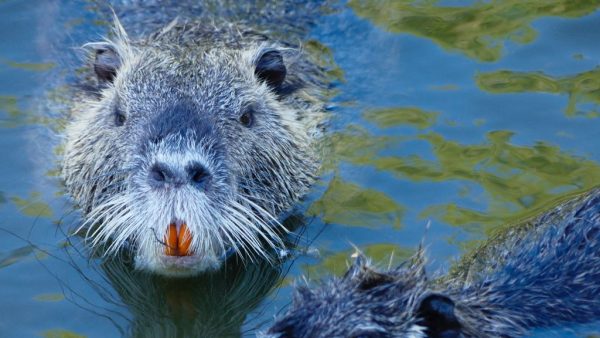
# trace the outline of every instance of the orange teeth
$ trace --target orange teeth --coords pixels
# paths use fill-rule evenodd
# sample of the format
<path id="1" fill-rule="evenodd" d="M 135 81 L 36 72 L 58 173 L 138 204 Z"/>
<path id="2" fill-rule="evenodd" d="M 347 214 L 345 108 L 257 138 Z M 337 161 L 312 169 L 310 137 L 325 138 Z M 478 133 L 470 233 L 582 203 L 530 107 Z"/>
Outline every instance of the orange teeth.
<path id="1" fill-rule="evenodd" d="M 185 223 L 181 225 L 179 232 L 179 250 L 181 254 L 181 255 L 185 256 L 190 255 L 189 250 L 192 241 L 192 237 L 191 233 L 188 229 L 186 224 Z"/>
<path id="2" fill-rule="evenodd" d="M 167 232 L 165 235 L 165 239 L 166 245 L 165 250 L 165 254 L 169 256 L 178 256 L 178 237 L 176 224 L 173 223 L 168 226 Z"/>
<path id="3" fill-rule="evenodd" d="M 171 223 L 168 227 L 165 237 L 166 246 L 165 249 L 165 254 L 169 256 L 187 256 L 191 255 L 190 251 L 190 247 L 192 240 L 192 236 L 190 231 L 185 223 L 181 224 L 178 233 L 176 223 Z"/>

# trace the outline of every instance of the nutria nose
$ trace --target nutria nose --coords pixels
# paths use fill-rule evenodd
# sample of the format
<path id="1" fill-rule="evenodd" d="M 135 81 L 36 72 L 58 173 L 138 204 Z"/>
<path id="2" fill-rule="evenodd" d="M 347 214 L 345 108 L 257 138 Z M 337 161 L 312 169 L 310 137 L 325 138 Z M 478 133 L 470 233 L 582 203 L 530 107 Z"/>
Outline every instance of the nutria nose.
<path id="1" fill-rule="evenodd" d="M 186 172 L 190 180 L 190 182 L 200 188 L 204 188 L 210 177 L 208 170 L 202 165 L 198 163 L 193 163 L 186 168 Z"/>
<path id="2" fill-rule="evenodd" d="M 158 162 L 150 167 L 149 174 L 149 180 L 151 185 L 155 187 L 163 187 L 168 185 L 177 186 L 182 186 L 188 184 L 192 185 L 200 189 L 205 189 L 210 179 L 210 173 L 208 169 L 198 162 L 193 162 L 189 164 L 183 169 L 162 162 Z"/>

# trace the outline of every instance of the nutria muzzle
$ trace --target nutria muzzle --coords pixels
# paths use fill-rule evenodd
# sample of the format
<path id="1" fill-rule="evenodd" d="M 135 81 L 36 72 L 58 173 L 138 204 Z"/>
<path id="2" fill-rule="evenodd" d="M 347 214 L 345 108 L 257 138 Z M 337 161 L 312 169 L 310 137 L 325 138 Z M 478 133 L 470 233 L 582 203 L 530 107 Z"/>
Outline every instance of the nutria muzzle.
<path id="1" fill-rule="evenodd" d="M 176 187 L 188 184 L 193 185 L 199 189 L 205 190 L 209 184 L 211 176 L 209 170 L 207 169 L 201 164 L 197 162 L 192 162 L 184 166 L 183 170 L 178 170 L 177 166 L 172 166 L 167 163 L 157 162 L 150 167 L 148 177 L 151 184 L 157 188 L 162 186 L 171 185 Z"/>

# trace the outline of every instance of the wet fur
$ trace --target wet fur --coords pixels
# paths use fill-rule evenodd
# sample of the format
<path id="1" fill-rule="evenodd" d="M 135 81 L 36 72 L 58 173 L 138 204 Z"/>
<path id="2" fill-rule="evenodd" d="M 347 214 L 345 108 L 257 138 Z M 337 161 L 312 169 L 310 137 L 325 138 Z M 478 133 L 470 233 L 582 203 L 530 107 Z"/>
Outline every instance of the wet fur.
<path id="1" fill-rule="evenodd" d="M 66 188 L 85 212 L 85 220 L 81 229 L 93 248 L 104 247 L 104 255 L 113 255 L 123 248 L 135 250 L 136 267 L 169 275 L 188 275 L 219 267 L 226 252 L 232 249 L 248 260 L 269 257 L 270 249 L 282 247 L 281 235 L 287 231 L 279 224 L 278 217 L 303 195 L 314 180 L 319 160 L 314 148 L 323 114 L 320 92 L 323 87 L 322 72 L 299 47 L 269 39 L 264 35 L 242 25 L 220 22 L 173 22 L 147 38 L 132 41 L 116 19 L 112 39 L 85 45 L 90 55 L 90 70 L 100 52 L 106 65 L 119 64 L 113 79 L 109 67 L 98 73 L 112 80 L 102 81 L 88 74 L 81 91 L 74 96 L 71 121 L 67 128 L 63 172 Z M 177 166 L 193 161 L 200 163 L 212 172 L 210 191 L 202 192 L 187 185 L 178 189 L 154 189 L 147 179 L 148 169 L 158 160 Z M 164 257 L 163 235 L 168 224 L 176 220 L 184 220 L 193 234 L 192 249 L 199 257 L 177 259 L 177 265 L 171 257 Z M 277 51 L 283 58 L 288 72 L 282 85 L 275 88 L 259 78 L 255 71 L 260 57 L 271 51 Z M 253 128 L 245 128 L 238 123 L 239 113 L 252 104 L 257 121 Z M 118 114 L 127 117 L 122 127 L 114 124 Z M 180 132 L 167 134 L 163 130 L 171 130 L 181 123 Z"/>
<path id="2" fill-rule="evenodd" d="M 424 254 L 421 249 L 412 260 L 390 270 L 379 270 L 369 264 L 366 258 L 361 255 L 343 278 L 332 279 L 313 289 L 304 286 L 298 287 L 292 307 L 265 333 L 264 337 L 476 337 L 521 337 L 534 328 L 550 328 L 554 326 L 588 322 L 600 319 L 600 190 L 596 190 L 565 203 L 519 227 L 512 228 L 499 235 L 500 241 L 491 240 L 491 244 L 481 249 L 475 256 L 482 260 L 463 264 L 461 273 L 456 273 L 437 279 L 429 279 L 424 268 Z"/>

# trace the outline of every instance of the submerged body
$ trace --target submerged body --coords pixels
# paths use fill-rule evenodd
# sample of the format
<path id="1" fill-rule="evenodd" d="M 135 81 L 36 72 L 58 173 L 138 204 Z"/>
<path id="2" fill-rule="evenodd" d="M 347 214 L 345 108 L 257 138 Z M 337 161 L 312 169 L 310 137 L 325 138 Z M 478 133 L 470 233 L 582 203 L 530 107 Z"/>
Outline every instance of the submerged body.
<path id="1" fill-rule="evenodd" d="M 425 273 L 422 251 L 411 261 L 388 271 L 379 271 L 369 265 L 364 257 L 359 257 L 343 278 L 333 279 L 314 289 L 298 287 L 291 309 L 268 330 L 264 337 L 443 337 L 520 337 L 535 328 L 545 328 L 572 323 L 584 323 L 600 319 L 600 190 L 596 189 L 519 226 L 504 232 L 477 251 L 460 265 L 460 270 L 436 280 L 429 279 Z"/>
<path id="2" fill-rule="evenodd" d="M 106 255 L 114 254 L 124 248 L 134 251 L 136 267 L 168 275 L 188 275 L 217 268 L 233 251 L 246 258 L 268 257 L 269 249 L 281 246 L 283 229 L 277 218 L 305 193 L 314 179 L 319 163 L 314 147 L 322 117 L 323 72 L 297 46 L 269 39 L 265 34 L 240 24 L 212 21 L 171 23 L 153 34 L 137 40 L 131 39 L 116 19 L 114 37 L 110 40 L 85 45 L 90 52 L 90 74 L 73 100 L 71 121 L 67 127 L 63 173 L 67 189 L 84 211 L 86 235 L 93 247 L 102 247 Z"/>

